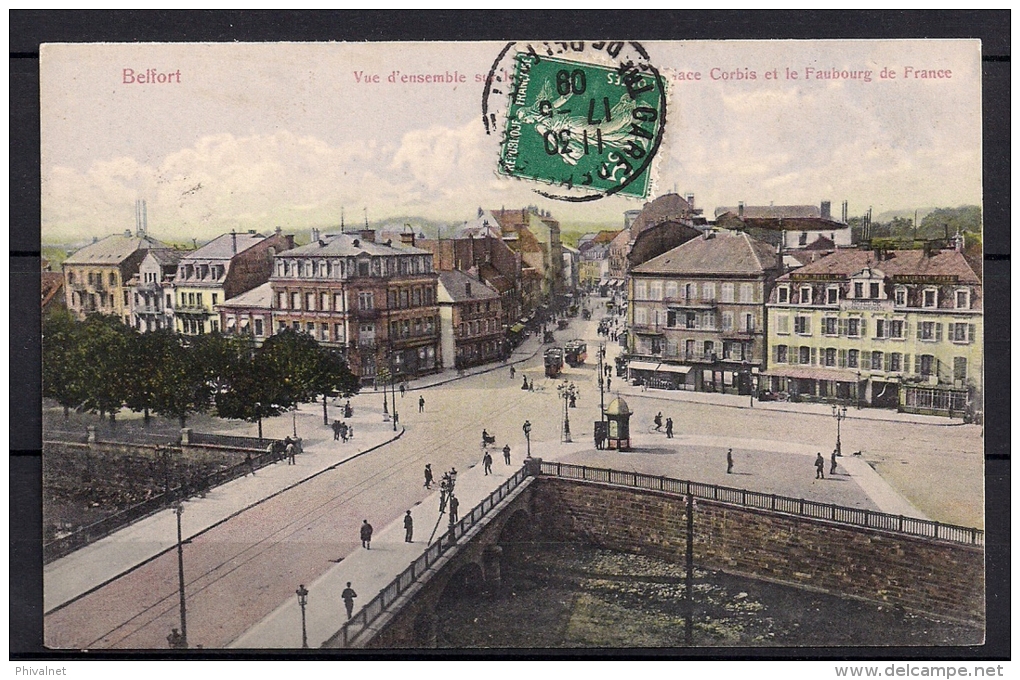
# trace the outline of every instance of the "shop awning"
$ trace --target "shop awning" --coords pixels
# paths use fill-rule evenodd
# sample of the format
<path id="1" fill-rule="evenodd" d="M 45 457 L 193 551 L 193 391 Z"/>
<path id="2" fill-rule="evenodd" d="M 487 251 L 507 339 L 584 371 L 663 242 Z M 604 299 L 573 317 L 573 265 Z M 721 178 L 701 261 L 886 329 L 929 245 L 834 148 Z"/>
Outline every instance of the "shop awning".
<path id="1" fill-rule="evenodd" d="M 659 364 L 649 362 L 635 361 L 631 361 L 627 366 L 632 370 L 637 370 L 654 371 Z"/>
<path id="2" fill-rule="evenodd" d="M 807 379 L 842 382 L 856 382 L 861 376 L 857 373 L 852 371 L 814 367 L 776 367 L 768 370 L 764 375 L 775 377 L 783 377 L 799 379 Z"/>
<path id="3" fill-rule="evenodd" d="M 687 374 L 691 370 L 692 366 L 684 366 L 672 364 L 659 364 L 655 371 L 660 372 L 667 372 L 681 374 Z"/>
<path id="4" fill-rule="evenodd" d="M 525 327 L 524 324 L 518 323 L 510 327 L 509 331 L 513 333 L 519 333 L 523 331 Z"/>

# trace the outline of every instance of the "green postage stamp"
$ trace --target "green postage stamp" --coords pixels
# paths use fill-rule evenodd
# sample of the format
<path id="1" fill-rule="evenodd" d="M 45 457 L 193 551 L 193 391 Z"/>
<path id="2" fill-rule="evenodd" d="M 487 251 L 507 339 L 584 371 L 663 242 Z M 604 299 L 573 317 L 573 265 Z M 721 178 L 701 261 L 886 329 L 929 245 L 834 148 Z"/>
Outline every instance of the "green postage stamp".
<path id="1" fill-rule="evenodd" d="M 577 201 L 593 200 L 614 194 L 642 199 L 648 197 L 651 186 L 651 164 L 661 140 L 666 118 L 666 94 L 662 79 L 655 69 L 646 64 L 636 65 L 632 60 L 613 67 L 584 63 L 523 52 L 516 56 L 505 128 L 500 148 L 499 174 L 538 181 L 572 190 L 579 188 L 582 192 L 556 198 Z"/>

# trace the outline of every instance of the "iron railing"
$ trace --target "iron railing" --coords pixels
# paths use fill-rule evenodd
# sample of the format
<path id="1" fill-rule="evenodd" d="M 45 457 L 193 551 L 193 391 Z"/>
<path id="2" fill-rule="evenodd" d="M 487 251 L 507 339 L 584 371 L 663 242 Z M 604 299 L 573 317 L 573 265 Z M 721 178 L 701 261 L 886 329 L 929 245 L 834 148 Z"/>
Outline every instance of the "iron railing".
<path id="1" fill-rule="evenodd" d="M 433 565 L 473 527 L 529 476 L 525 468 L 521 468 L 471 510 L 427 547 L 425 552 L 367 603 L 322 646 L 327 647 L 341 646 L 346 647 L 381 615 L 423 574 Z"/>
<path id="2" fill-rule="evenodd" d="M 189 435 L 189 444 L 196 445 L 209 445 L 220 446 L 250 450 L 258 450 L 265 451 L 268 445 L 276 440 L 265 438 L 192 432 Z"/>
<path id="3" fill-rule="evenodd" d="M 542 461 L 541 474 L 576 480 L 604 483 L 692 496 L 699 499 L 712 500 L 743 506 L 830 521 L 850 525 L 963 544 L 984 545 L 984 531 L 930 520 L 890 514 L 864 509 L 716 485 L 632 472 Z"/>

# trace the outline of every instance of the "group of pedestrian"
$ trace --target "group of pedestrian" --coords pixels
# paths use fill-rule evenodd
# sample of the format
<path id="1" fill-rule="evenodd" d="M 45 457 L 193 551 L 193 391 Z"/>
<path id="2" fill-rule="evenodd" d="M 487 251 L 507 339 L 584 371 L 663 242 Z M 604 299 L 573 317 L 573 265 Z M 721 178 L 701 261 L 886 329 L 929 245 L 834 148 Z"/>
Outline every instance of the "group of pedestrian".
<path id="1" fill-rule="evenodd" d="M 662 412 L 660 411 L 653 417 L 654 429 L 657 432 L 662 431 L 663 425 L 664 425 Z M 672 418 L 668 417 L 665 420 L 665 431 L 667 438 L 673 438 L 673 429 L 674 427 Z"/>
<path id="2" fill-rule="evenodd" d="M 353 431 L 354 432 L 353 424 L 349 425 L 344 421 L 334 420 L 332 427 L 334 435 L 334 441 L 341 440 L 344 444 L 354 437 Z"/>
<path id="3" fill-rule="evenodd" d="M 527 391 L 534 392 L 534 382 L 533 378 L 529 383 L 528 377 L 524 375 L 521 389 Z"/>
<path id="4" fill-rule="evenodd" d="M 824 469 L 825 465 L 825 461 L 820 451 L 818 452 L 814 464 L 816 471 L 816 479 L 824 479 L 825 477 Z M 829 472 L 831 476 L 836 474 L 838 450 L 834 449 L 830 457 L 831 463 Z"/>

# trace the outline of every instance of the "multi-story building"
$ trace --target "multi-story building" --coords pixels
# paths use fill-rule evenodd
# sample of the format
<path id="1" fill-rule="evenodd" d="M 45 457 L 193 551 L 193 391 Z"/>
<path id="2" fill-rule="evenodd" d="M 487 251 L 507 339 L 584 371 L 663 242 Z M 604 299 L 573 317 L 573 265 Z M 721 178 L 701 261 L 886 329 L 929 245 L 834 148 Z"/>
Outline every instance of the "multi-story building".
<path id="1" fill-rule="evenodd" d="M 501 209 L 488 212 L 497 222 L 503 238 L 509 247 L 521 255 L 524 266 L 534 269 L 541 277 L 541 303 L 556 307 L 564 302 L 562 297 L 566 292 L 563 274 L 563 256 L 559 222 L 551 217 L 549 213 L 530 205 L 527 209 L 509 210 Z"/>
<path id="2" fill-rule="evenodd" d="M 701 234 L 701 230 L 694 228 L 704 221 L 700 216 L 701 211 L 693 207 L 693 194 L 688 194 L 686 198 L 674 193 L 667 193 L 646 204 L 639 214 L 631 220 L 632 210 L 625 214 L 625 228 L 614 237 L 609 246 L 609 278 L 620 286 L 624 285 L 629 270 Z"/>
<path id="3" fill-rule="evenodd" d="M 478 221 L 457 231 L 452 238 L 416 240 L 416 246 L 431 252 L 435 269 L 440 272 L 451 271 L 460 271 L 476 277 L 499 293 L 502 313 L 501 329 L 505 331 L 515 325 L 522 316 L 526 316 L 524 301 L 525 280 L 522 274 L 522 257 L 503 242 L 493 217 L 490 221 L 480 216 Z"/>
<path id="4" fill-rule="evenodd" d="M 166 248 L 151 248 L 139 266 L 138 272 L 131 280 L 131 325 L 139 331 L 144 332 L 165 328 L 174 330 L 174 293 L 173 286 L 178 264 L 183 255 L 182 251 Z"/>
<path id="5" fill-rule="evenodd" d="M 811 247 L 818 250 L 824 247 L 831 250 L 849 247 L 853 244 L 852 231 L 844 215 L 843 222 L 831 219 L 831 201 L 822 201 L 819 206 L 809 205 L 751 206 L 741 203 L 734 207 L 721 207 L 716 209 L 716 223 L 719 227 L 746 231 L 755 238 L 781 248 L 785 251 L 795 251 Z"/>
<path id="6" fill-rule="evenodd" d="M 505 356 L 506 342 L 499 293 L 478 279 L 459 271 L 439 272 L 437 297 L 439 309 L 443 366 L 461 369 L 498 360 Z"/>
<path id="7" fill-rule="evenodd" d="M 590 290 L 605 284 L 609 274 L 609 244 L 621 231 L 603 230 L 579 243 L 579 285 Z"/>
<path id="8" fill-rule="evenodd" d="M 436 300 L 437 277 L 431 252 L 415 247 L 414 233 L 404 235 L 401 243 L 376 243 L 373 230 L 320 236 L 314 229 L 312 243 L 277 254 L 274 274 L 270 280 L 273 296 L 273 320 L 277 330 L 288 327 L 306 332 L 321 342 L 344 348 L 351 370 L 365 382 L 371 382 L 382 367 L 396 375 L 416 375 L 437 370 L 439 358 L 439 312 Z"/>
<path id="9" fill-rule="evenodd" d="M 630 377 L 655 387 L 747 394 L 752 391 L 754 377 L 765 365 L 765 303 L 774 281 L 781 273 L 779 258 L 774 248 L 743 233 L 727 232 L 716 234 L 708 232 L 632 269 L 629 276 L 630 293 L 628 349 Z"/>
<path id="10" fill-rule="evenodd" d="M 129 282 L 137 273 L 140 265 L 150 249 L 157 248 L 166 249 L 166 245 L 150 237 L 140 229 L 134 235 L 130 230 L 98 240 L 74 253 L 62 263 L 67 306 L 79 319 L 90 313 L 102 313 L 116 316 L 127 325 L 131 325 L 131 289 Z"/>
<path id="11" fill-rule="evenodd" d="M 831 401 L 945 415 L 981 411 L 982 359 L 982 301 L 980 269 L 959 251 L 899 250 L 891 251 L 838 250 L 779 278 L 768 304 L 769 390 L 791 394 L 797 399 Z"/>
<path id="12" fill-rule="evenodd" d="M 249 335 L 259 344 L 273 334 L 273 303 L 274 297 L 270 283 L 268 282 L 227 300 L 218 306 L 221 327 L 224 333 L 230 335 Z"/>
<path id="13" fill-rule="evenodd" d="M 252 230 L 245 233 L 232 232 L 218 237 L 194 251 L 183 256 L 178 263 L 175 281 L 174 312 L 178 332 L 190 335 L 220 331 L 220 314 L 217 308 L 219 304 L 268 281 L 273 271 L 274 258 L 278 253 L 294 248 L 293 235 L 284 235 L 278 227 L 273 236 L 265 236 Z"/>

